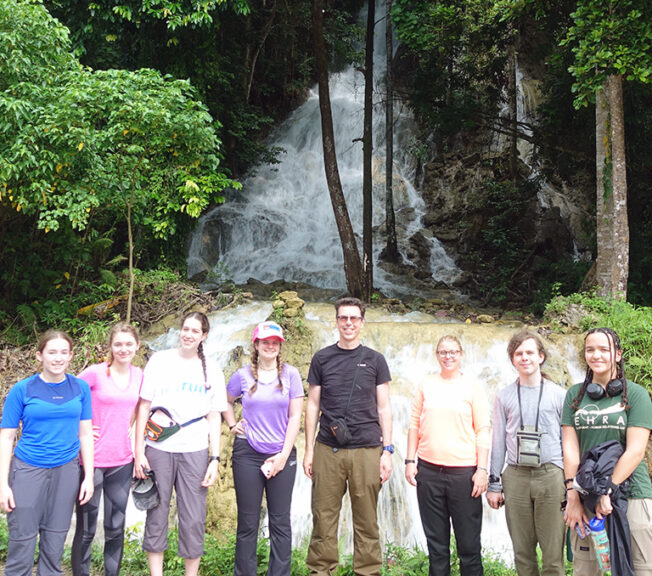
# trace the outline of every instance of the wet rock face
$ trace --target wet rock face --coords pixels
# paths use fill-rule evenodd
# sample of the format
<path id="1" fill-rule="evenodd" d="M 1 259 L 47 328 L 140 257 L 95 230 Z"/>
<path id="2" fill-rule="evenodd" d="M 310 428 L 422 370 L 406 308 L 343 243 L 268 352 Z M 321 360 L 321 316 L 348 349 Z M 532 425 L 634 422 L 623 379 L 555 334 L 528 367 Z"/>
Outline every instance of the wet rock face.
<path id="1" fill-rule="evenodd" d="M 427 235 L 435 236 L 464 272 L 468 273 L 465 288 L 474 294 L 474 286 L 483 285 L 482 273 L 478 268 L 478 259 L 482 260 L 488 249 L 486 236 L 488 226 L 496 216 L 500 217 L 504 208 L 487 205 L 487 190 L 491 183 L 505 183 L 506 152 L 499 155 L 486 149 L 485 155 L 466 149 L 449 153 L 424 166 L 423 195 L 427 207 L 420 238 L 411 238 L 411 247 L 420 257 L 421 239 Z M 589 245 L 585 231 L 592 226 L 592 217 L 586 201 L 588 192 L 583 188 L 572 189 L 568 186 L 547 182 L 540 187 L 533 183 L 527 185 L 526 190 L 515 195 L 515 204 L 511 205 L 506 201 L 508 208 L 514 210 L 514 216 L 505 225 L 511 228 L 521 247 L 531 255 L 525 269 L 540 270 L 559 260 L 570 259 Z M 519 169 L 519 181 L 527 182 L 530 170 L 521 162 Z M 468 142 L 469 146 L 475 146 L 481 142 Z"/>

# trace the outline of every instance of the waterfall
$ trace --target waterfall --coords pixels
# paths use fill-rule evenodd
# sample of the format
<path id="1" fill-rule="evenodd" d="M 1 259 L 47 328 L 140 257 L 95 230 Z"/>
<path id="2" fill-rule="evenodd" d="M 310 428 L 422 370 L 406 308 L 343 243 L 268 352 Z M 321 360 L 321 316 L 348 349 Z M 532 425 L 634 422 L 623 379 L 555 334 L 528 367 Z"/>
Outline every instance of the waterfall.
<path id="1" fill-rule="evenodd" d="M 284 149 L 279 164 L 260 166 L 243 180 L 243 190 L 230 193 L 225 204 L 215 208 L 201 218 L 192 237 L 187 261 L 189 278 L 206 271 L 205 286 L 213 286 L 227 279 L 239 284 L 251 278 L 264 282 L 280 279 L 304 282 L 324 288 L 344 289 L 345 285 L 342 251 L 324 172 L 318 92 L 314 86 L 305 103 L 298 108 L 275 131 L 268 144 Z M 353 140 L 362 138 L 364 81 L 360 72 L 351 67 L 330 75 L 330 90 L 339 170 L 350 216 L 361 250 L 362 208 L 362 142 Z M 408 254 L 409 238 L 421 228 L 426 205 L 414 185 L 416 163 L 411 151 L 414 128 L 412 118 L 407 108 L 397 101 L 395 108 L 393 180 L 398 242 L 405 263 L 411 264 Z M 375 45 L 373 147 L 373 216 L 375 261 L 384 244 L 385 196 L 385 120 L 383 90 L 385 63 L 385 29 L 384 18 L 376 24 Z M 432 279 L 450 283 L 457 278 L 459 271 L 436 238 L 430 238 Z M 375 266 L 375 286 L 388 294 L 405 295 L 404 280 Z M 385 15 L 384 2 L 378 2 L 376 14 Z"/>
<path id="2" fill-rule="evenodd" d="M 491 405 L 496 391 L 514 380 L 516 373 L 507 357 L 506 342 L 521 325 L 482 325 L 453 322 L 443 323 L 435 321 L 432 316 L 418 312 L 401 315 L 371 308 L 367 313 L 362 335 L 363 343 L 383 353 L 388 362 L 393 377 L 390 387 L 393 418 L 393 439 L 396 449 L 393 459 L 394 471 L 389 481 L 381 490 L 378 510 L 383 546 L 390 542 L 409 548 L 417 546 L 425 549 L 425 539 L 421 526 L 415 489 L 405 481 L 403 462 L 407 445 L 407 433 L 413 393 L 422 376 L 436 369 L 437 364 L 434 353 L 436 342 L 442 335 L 450 333 L 460 337 L 464 350 L 463 371 L 485 383 Z M 251 302 L 236 308 L 217 311 L 210 316 L 211 328 L 205 346 L 206 359 L 227 367 L 233 348 L 241 345 L 247 354 L 251 347 L 251 334 L 255 325 L 269 316 L 272 310 L 270 302 Z M 303 473 L 301 465 L 304 450 L 303 439 L 301 434 L 296 443 L 299 461 L 292 503 L 293 546 L 298 547 L 304 544 L 312 528 L 310 497 L 312 485 Z M 548 350 L 547 366 L 563 366 L 562 386 L 584 378 L 573 336 L 560 336 L 545 343 Z M 503 511 L 494 511 L 484 506 L 482 545 L 511 560 L 511 543 L 508 535 Z M 314 303 L 305 305 L 306 324 L 311 330 L 318 346 L 325 346 L 337 341 L 337 330 L 333 320 L 333 308 L 331 304 Z M 340 524 L 340 541 L 343 552 L 352 552 L 351 512 L 347 495 L 343 506 Z M 179 330 L 173 329 L 148 344 L 156 350 L 177 346 Z M 128 511 L 128 524 L 133 525 L 144 520 L 132 507 Z"/>

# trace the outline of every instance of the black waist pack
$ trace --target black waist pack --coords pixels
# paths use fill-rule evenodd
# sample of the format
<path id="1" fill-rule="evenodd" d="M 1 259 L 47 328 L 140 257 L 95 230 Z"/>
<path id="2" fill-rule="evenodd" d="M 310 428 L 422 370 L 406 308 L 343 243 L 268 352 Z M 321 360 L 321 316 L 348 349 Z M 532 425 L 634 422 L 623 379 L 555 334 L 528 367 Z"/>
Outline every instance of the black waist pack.
<path id="1" fill-rule="evenodd" d="M 339 418 L 332 421 L 330 428 L 338 444 L 342 446 L 347 444 L 353 439 L 344 419 L 339 419 Z"/>

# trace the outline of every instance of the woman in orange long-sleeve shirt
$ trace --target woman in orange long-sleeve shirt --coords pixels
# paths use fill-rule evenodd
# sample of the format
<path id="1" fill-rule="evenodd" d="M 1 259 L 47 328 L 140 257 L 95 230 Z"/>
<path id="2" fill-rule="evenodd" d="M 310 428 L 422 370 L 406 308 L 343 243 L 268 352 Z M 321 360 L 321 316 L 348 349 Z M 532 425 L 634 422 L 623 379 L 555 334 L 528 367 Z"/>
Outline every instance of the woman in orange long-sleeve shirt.
<path id="1" fill-rule="evenodd" d="M 417 496 L 423 528 L 426 536 L 430 561 L 429 576 L 450 576 L 450 524 L 452 519 L 462 576 L 477 576 L 483 573 L 481 558 L 482 495 L 488 487 L 488 460 L 490 441 L 490 425 L 489 406 L 484 390 L 477 381 L 464 375 L 460 368 L 463 352 L 461 344 L 455 336 L 447 335 L 439 340 L 436 350 L 437 359 L 441 368 L 440 373 L 426 377 L 415 395 L 409 431 L 405 475 L 409 483 L 417 487 Z"/>

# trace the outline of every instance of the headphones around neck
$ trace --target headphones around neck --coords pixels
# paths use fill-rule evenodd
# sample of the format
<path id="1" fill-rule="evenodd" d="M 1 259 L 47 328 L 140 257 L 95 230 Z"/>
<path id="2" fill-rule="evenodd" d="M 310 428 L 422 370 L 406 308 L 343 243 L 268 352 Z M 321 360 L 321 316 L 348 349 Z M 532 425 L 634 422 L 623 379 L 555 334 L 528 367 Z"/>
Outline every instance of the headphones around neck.
<path id="1" fill-rule="evenodd" d="M 595 400 L 600 400 L 606 396 L 609 397 L 613 397 L 621 395 L 624 389 L 624 382 L 620 379 L 611 379 L 605 388 L 599 384 L 592 382 L 587 385 L 586 392 L 590 399 Z"/>

